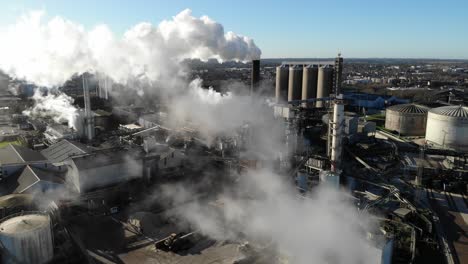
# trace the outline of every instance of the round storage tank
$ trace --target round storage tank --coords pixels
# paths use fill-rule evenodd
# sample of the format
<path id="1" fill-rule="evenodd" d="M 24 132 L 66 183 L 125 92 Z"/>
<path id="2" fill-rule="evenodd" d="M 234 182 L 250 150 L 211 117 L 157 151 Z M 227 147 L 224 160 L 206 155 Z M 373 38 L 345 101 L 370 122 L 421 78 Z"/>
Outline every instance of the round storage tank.
<path id="1" fill-rule="evenodd" d="M 298 65 L 294 65 L 289 68 L 289 73 L 288 94 L 288 101 L 296 100 L 300 100 L 301 99 L 302 87 L 302 76 L 303 70 L 302 72 L 302 67 Z"/>
<path id="2" fill-rule="evenodd" d="M 37 263 L 39 264 L 49 262 L 53 257 L 53 248 L 51 228 L 50 219 L 48 215 L 39 213 L 30 213 L 7 218 L 0 223 L 0 241 L 7 252 L 2 255 L 2 263 L 23 263 L 27 264 Z"/>
<path id="3" fill-rule="evenodd" d="M 426 140 L 429 144 L 433 144 L 442 147 L 464 151 L 468 151 L 468 107 L 458 106 L 445 106 L 429 110 L 428 115 L 426 133 Z"/>
<path id="4" fill-rule="evenodd" d="M 429 108 L 421 105 L 415 104 L 403 104 L 399 105 L 396 105 L 386 108 L 385 128 L 389 130 L 396 131 L 403 135 L 408 136 L 424 136 L 426 129 L 426 125 L 427 115 Z"/>
<path id="5" fill-rule="evenodd" d="M 275 93 L 276 101 L 277 103 L 284 102 L 287 100 L 288 94 L 289 72 L 289 68 L 285 65 L 281 65 L 276 68 L 276 86 Z"/>
<path id="6" fill-rule="evenodd" d="M 333 81 L 333 68 L 327 67 L 320 67 L 318 71 L 317 95 L 316 97 L 318 98 L 322 98 L 329 97 L 330 93 L 332 89 Z M 325 105 L 323 101 L 317 101 L 316 106 L 317 107 L 324 107 Z"/>

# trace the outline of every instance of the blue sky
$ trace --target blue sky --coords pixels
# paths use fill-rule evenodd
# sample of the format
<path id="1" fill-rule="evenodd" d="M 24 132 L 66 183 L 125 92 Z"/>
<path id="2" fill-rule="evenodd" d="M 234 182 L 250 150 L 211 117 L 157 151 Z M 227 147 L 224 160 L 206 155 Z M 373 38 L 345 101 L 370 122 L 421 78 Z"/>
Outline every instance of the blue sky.
<path id="1" fill-rule="evenodd" d="M 117 33 L 121 34 L 134 24 L 144 21 L 156 24 L 165 19 L 169 19 L 185 8 L 190 8 L 195 16 L 207 15 L 225 26 L 225 30 L 252 37 L 262 50 L 264 58 L 279 57 L 334 57 L 339 50 L 346 57 L 387 57 L 410 58 L 459 58 L 468 59 L 468 0 L 446 0 L 442 1 L 428 0 L 286 0 L 233 0 L 229 1 L 203 0 L 186 1 L 174 0 L 163 1 L 159 0 L 138 1 L 82 0 L 77 1 L 53 0 L 32 1 L 28 0 L 0 0 L 0 27 L 13 23 L 19 15 L 31 10 L 41 9 L 46 11 L 48 16 L 61 16 L 82 24 L 89 29 L 98 24 L 106 23 Z"/>

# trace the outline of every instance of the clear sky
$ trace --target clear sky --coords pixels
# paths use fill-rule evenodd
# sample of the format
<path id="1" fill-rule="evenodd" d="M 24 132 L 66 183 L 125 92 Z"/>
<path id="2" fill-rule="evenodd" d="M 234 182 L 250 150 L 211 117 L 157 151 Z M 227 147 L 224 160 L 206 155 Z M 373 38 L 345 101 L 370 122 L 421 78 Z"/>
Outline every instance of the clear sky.
<path id="1" fill-rule="evenodd" d="M 14 22 L 18 16 L 28 11 L 40 9 L 45 10 L 48 16 L 61 16 L 82 24 L 88 29 L 98 24 L 106 23 L 117 33 L 121 34 L 134 24 L 144 21 L 156 24 L 165 19 L 169 19 L 185 8 L 190 8 L 195 16 L 206 15 L 225 26 L 225 30 L 252 37 L 263 52 L 262 58 L 283 57 L 334 57 L 340 50 L 345 57 L 387 57 L 410 58 L 439 58 L 468 59 L 468 0 L 307 0 L 195 0 L 191 1 L 171 0 L 135 0 L 131 1 L 115 0 L 44 0 L 40 1 L 24 0 L 0 0 L 0 27 Z"/>

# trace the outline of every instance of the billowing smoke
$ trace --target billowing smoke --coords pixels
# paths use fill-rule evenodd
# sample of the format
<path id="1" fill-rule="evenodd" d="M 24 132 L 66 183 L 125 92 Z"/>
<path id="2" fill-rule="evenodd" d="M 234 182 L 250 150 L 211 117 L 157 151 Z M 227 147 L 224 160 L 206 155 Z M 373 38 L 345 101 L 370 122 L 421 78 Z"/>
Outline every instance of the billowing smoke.
<path id="1" fill-rule="evenodd" d="M 165 86 L 170 86 L 170 79 L 183 75 L 183 70 L 180 66 L 180 61 L 187 58 L 199 58 L 203 60 L 214 58 L 221 60 L 236 60 L 245 61 L 259 57 L 261 53 L 259 49 L 250 38 L 238 35 L 232 32 L 225 32 L 222 25 L 205 16 L 198 18 L 192 16 L 191 10 L 187 9 L 174 16 L 172 20 L 164 20 L 157 26 L 147 23 L 140 23 L 127 30 L 122 38 L 116 37 L 106 25 L 100 25 L 89 31 L 79 24 L 60 17 L 56 17 L 48 21 L 44 20 L 44 12 L 31 12 L 21 17 L 16 24 L 0 30 L 1 41 L 0 46 L 0 68 L 13 77 L 25 79 L 38 85 L 45 86 L 55 86 L 60 85 L 70 78 L 73 74 L 88 71 L 100 72 L 110 76 L 115 82 L 125 83 L 129 80 L 135 78 L 145 79 L 154 82 L 169 81 Z"/>
<path id="2" fill-rule="evenodd" d="M 75 129 L 76 120 L 79 114 L 78 110 L 73 104 L 74 99 L 63 93 L 58 92 L 58 93 L 50 91 L 46 94 L 43 94 L 41 90 L 37 89 L 32 97 L 34 101 L 34 105 L 29 109 L 23 111 L 23 114 L 33 117 L 41 117 L 52 118 L 55 122 L 60 123 L 68 123 L 69 126 Z"/>
<path id="3" fill-rule="evenodd" d="M 234 188 L 227 187 L 219 197 L 218 202 L 209 204 L 201 202 L 194 202 L 178 207 L 174 214 L 177 217 L 188 220 L 195 228 L 203 233 L 220 240 L 233 240 L 246 239 L 250 241 L 262 241 L 266 244 L 273 243 L 278 253 L 287 257 L 290 263 L 302 264 L 315 263 L 326 263 L 343 264 L 347 263 L 364 264 L 379 263 L 381 253 L 367 238 L 367 232 L 373 231 L 377 224 L 364 214 L 360 214 L 350 200 L 349 196 L 328 187 L 321 187 L 314 190 L 312 196 L 305 198 L 300 196 L 290 182 L 283 177 L 266 170 L 248 172 L 242 176 L 240 184 Z M 180 202 L 194 196 L 197 192 L 193 186 L 168 185 L 162 188 L 162 192 L 165 196 Z"/>
<path id="4" fill-rule="evenodd" d="M 192 16 L 190 10 L 184 10 L 171 20 L 163 21 L 157 26 L 142 22 L 128 30 L 122 38 L 116 37 L 106 25 L 100 25 L 90 31 L 75 23 L 59 17 L 44 22 L 44 13 L 34 12 L 24 16 L 14 25 L 2 30 L 0 46 L 0 69 L 17 78 L 23 78 L 39 85 L 58 86 L 75 74 L 90 71 L 98 72 L 108 76 L 115 82 L 125 85 L 129 88 L 136 87 L 140 96 L 145 96 L 143 87 L 150 87 L 159 97 L 168 98 L 164 103 L 169 106 L 169 120 L 176 123 L 193 122 L 208 142 L 219 134 L 232 132 L 246 122 L 256 127 L 248 151 L 254 152 L 257 158 L 274 158 L 274 153 L 284 148 L 281 139 L 282 129 L 278 129 L 278 122 L 265 112 L 261 99 L 233 94 L 222 95 L 212 90 L 201 89 L 201 80 L 187 81 L 186 69 L 180 63 L 183 59 L 191 58 L 245 61 L 259 57 L 261 53 L 252 39 L 229 32 L 225 33 L 223 26 L 206 17 L 197 18 Z M 299 198 L 291 184 L 280 176 L 268 171 L 257 171 L 242 175 L 243 182 L 225 193 L 221 218 L 204 204 L 195 203 L 178 212 L 180 216 L 194 224 L 205 233 L 216 238 L 228 238 L 240 232 L 245 233 L 251 239 L 268 239 L 277 245 L 280 251 L 292 258 L 292 263 L 377 263 L 364 236 L 372 225 L 366 217 L 358 214 L 342 194 L 331 190 L 320 191 L 311 199 Z M 62 95 L 48 95 L 37 99 L 32 111 L 39 114 L 46 112 L 58 121 L 72 118 L 77 110 L 72 107 L 69 98 Z M 175 186 L 176 190 L 168 188 L 169 199 L 179 200 L 181 196 L 193 196 L 190 188 L 186 186 Z M 219 225 L 220 218 L 227 222 Z"/>

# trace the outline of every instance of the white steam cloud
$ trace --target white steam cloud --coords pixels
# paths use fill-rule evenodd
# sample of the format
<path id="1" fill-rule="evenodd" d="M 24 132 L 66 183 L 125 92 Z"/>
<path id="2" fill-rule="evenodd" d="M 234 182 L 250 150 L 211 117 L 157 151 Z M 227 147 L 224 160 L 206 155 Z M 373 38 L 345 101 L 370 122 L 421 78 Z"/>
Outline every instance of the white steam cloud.
<path id="1" fill-rule="evenodd" d="M 0 46 L 0 68 L 14 77 L 25 79 L 41 86 L 55 86 L 60 85 L 70 78 L 73 74 L 88 71 L 102 72 L 109 76 L 116 82 L 125 83 L 130 79 L 136 78 L 143 78 L 153 82 L 162 81 L 182 75 L 179 61 L 188 58 L 198 58 L 203 60 L 214 58 L 221 60 L 236 60 L 245 61 L 260 57 L 261 51 L 250 38 L 238 35 L 232 32 L 225 32 L 222 25 L 205 16 L 198 18 L 192 16 L 191 10 L 187 9 L 174 16 L 171 20 L 164 20 L 157 26 L 147 23 L 140 23 L 129 29 L 122 38 L 116 37 L 107 25 L 100 25 L 87 32 L 84 27 L 76 23 L 60 17 L 55 17 L 49 21 L 45 21 L 43 12 L 38 11 L 29 13 L 21 17 L 16 24 L 0 30 L 1 41 Z"/>
<path id="2" fill-rule="evenodd" d="M 49 92 L 45 95 L 41 93 L 40 89 L 37 89 L 33 95 L 34 103 L 33 107 L 24 111 L 23 110 L 23 114 L 33 117 L 43 117 L 52 118 L 55 122 L 59 123 L 63 123 L 68 122 L 68 125 L 76 129 L 74 126 L 79 113 L 77 109 L 73 105 L 73 98 L 62 93 L 55 93 Z"/>
<path id="3" fill-rule="evenodd" d="M 169 120 L 176 123 L 190 121 L 196 124 L 203 137 L 209 141 L 220 134 L 232 132 L 248 121 L 254 129 L 248 151 L 255 153 L 255 158 L 274 160 L 276 154 L 283 149 L 281 121 L 274 120 L 270 109 L 266 109 L 260 102 L 260 98 L 230 94 L 222 95 L 212 90 L 203 90 L 199 78 L 189 83 L 186 79 L 186 72 L 180 62 L 186 58 L 191 58 L 245 61 L 260 57 L 261 52 L 251 39 L 231 32 L 225 32 L 222 25 L 206 17 L 194 18 L 189 10 L 184 10 L 170 20 L 163 21 L 157 26 L 142 22 L 128 30 L 122 38 L 116 37 L 107 26 L 101 25 L 88 32 L 78 24 L 59 17 L 44 22 L 43 12 L 33 12 L 21 17 L 17 23 L 0 31 L 0 69 L 17 78 L 22 78 L 42 86 L 59 86 L 74 74 L 91 70 L 109 76 L 113 81 L 138 89 L 145 85 L 160 98 L 168 98 L 164 102 L 168 107 Z M 230 228 L 218 224 L 219 218 L 209 207 L 195 203 L 178 214 L 193 223 L 205 233 L 216 238 L 229 237 L 229 232 L 236 233 L 241 231 L 253 239 L 267 238 L 274 242 L 281 251 L 292 258 L 292 263 L 377 263 L 365 236 L 372 225 L 368 218 L 357 214 L 353 206 L 336 191 L 320 191 L 311 199 L 302 199 L 298 197 L 293 187 L 280 176 L 267 171 L 256 171 L 242 176 L 244 182 L 224 196 L 222 215 Z M 69 96 L 49 94 L 45 96 L 35 96 L 36 103 L 29 114 L 46 114 L 58 121 L 71 120 L 77 115 Z M 171 199 L 178 200 L 183 196 L 192 197 L 191 189 L 184 186 L 177 186 L 166 192 Z"/>
<path id="4" fill-rule="evenodd" d="M 282 177 L 267 170 L 252 171 L 242 176 L 240 185 L 223 193 L 217 205 L 209 205 L 199 202 L 194 202 L 178 208 L 174 213 L 177 217 L 188 220 L 203 233 L 220 240 L 230 239 L 234 240 L 244 237 L 252 241 L 271 241 L 280 254 L 287 256 L 288 263 L 302 264 L 317 263 L 350 264 L 370 264 L 379 263 L 381 253 L 367 238 L 367 231 L 373 231 L 376 225 L 366 214 L 359 214 L 355 206 L 351 202 L 348 196 L 336 190 L 326 187 L 315 188 L 313 195 L 308 198 L 300 197 L 294 187 Z M 170 185 L 163 188 L 163 194 L 179 202 L 194 196 L 196 192 L 189 186 L 182 187 Z"/>

